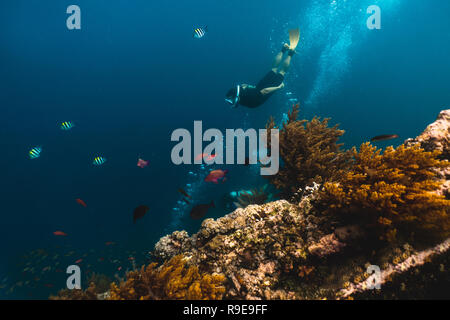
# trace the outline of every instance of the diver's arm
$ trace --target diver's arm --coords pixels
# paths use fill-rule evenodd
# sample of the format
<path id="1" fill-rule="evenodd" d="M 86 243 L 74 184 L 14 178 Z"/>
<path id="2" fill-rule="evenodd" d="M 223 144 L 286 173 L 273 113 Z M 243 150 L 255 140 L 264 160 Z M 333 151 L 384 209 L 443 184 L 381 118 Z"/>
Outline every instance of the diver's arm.
<path id="1" fill-rule="evenodd" d="M 283 88 L 284 87 L 284 83 L 281 83 L 280 86 L 274 87 L 265 88 L 260 91 L 262 95 L 266 95 Z"/>

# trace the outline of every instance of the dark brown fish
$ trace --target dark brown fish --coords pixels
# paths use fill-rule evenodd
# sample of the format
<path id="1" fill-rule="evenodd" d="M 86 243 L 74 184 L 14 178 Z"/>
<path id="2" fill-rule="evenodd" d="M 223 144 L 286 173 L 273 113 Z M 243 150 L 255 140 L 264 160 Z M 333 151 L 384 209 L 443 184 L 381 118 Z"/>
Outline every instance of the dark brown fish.
<path id="1" fill-rule="evenodd" d="M 142 218 L 146 214 L 149 209 L 150 208 L 144 205 L 142 205 L 134 209 L 133 216 L 133 223 L 137 222 L 135 221 Z"/>
<path id="2" fill-rule="evenodd" d="M 184 189 L 180 188 L 179 187 L 178 192 L 179 192 L 188 198 L 191 199 L 191 197 Z"/>
<path id="3" fill-rule="evenodd" d="M 212 200 L 211 203 L 207 204 L 200 204 L 193 207 L 190 213 L 191 218 L 195 220 L 197 220 L 203 218 L 211 207 L 215 207 L 214 203 Z"/>
<path id="4" fill-rule="evenodd" d="M 398 138 L 400 137 L 396 134 L 391 134 L 393 135 L 380 135 L 372 138 L 371 141 L 372 142 L 382 141 L 394 139 Z"/>
<path id="5" fill-rule="evenodd" d="M 184 198 L 182 199 L 185 203 L 190 204 L 190 202 L 186 199 Z"/>

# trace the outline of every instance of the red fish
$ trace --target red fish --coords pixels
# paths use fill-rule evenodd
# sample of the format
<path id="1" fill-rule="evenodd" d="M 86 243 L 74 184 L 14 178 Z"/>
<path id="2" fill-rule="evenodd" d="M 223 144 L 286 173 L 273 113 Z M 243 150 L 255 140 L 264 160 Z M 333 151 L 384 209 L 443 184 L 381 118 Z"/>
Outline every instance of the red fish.
<path id="1" fill-rule="evenodd" d="M 195 158 L 195 160 L 200 161 L 198 160 L 205 159 L 206 161 L 210 161 L 214 159 L 217 155 L 215 154 L 208 154 L 200 153 L 202 154 L 198 154 Z"/>
<path id="2" fill-rule="evenodd" d="M 104 259 L 105 258 L 101 257 L 99 259 L 100 262 L 104 261 Z"/>
<path id="3" fill-rule="evenodd" d="M 61 231 L 56 231 L 52 233 L 56 236 L 67 236 L 67 234 Z"/>
<path id="4" fill-rule="evenodd" d="M 129 257 L 128 260 L 132 261 L 132 260 L 136 259 L 133 257 Z"/>
<path id="5" fill-rule="evenodd" d="M 78 264 L 82 262 L 83 260 L 84 259 L 79 259 L 75 261 L 75 264 Z"/>
<path id="6" fill-rule="evenodd" d="M 120 268 L 119 266 L 117 270 L 120 271 L 122 269 L 121 265 Z"/>
<path id="7" fill-rule="evenodd" d="M 210 172 L 206 178 L 203 180 L 206 182 L 212 182 L 216 184 L 217 184 L 219 179 L 221 179 L 225 178 L 226 173 L 227 175 L 228 170 L 222 170 L 218 169 L 220 170 L 215 170 Z M 224 182 L 223 180 L 222 182 Z"/>
<path id="8" fill-rule="evenodd" d="M 148 167 L 149 161 L 144 160 L 140 158 L 139 157 L 137 164 L 137 166 L 141 168 L 145 168 L 147 165 Z"/>
<path id="9" fill-rule="evenodd" d="M 115 243 L 110 241 L 109 242 L 105 242 L 106 247 L 107 246 L 114 245 Z"/>
<path id="10" fill-rule="evenodd" d="M 86 203 L 81 199 L 76 199 L 76 202 L 84 207 L 87 207 Z"/>

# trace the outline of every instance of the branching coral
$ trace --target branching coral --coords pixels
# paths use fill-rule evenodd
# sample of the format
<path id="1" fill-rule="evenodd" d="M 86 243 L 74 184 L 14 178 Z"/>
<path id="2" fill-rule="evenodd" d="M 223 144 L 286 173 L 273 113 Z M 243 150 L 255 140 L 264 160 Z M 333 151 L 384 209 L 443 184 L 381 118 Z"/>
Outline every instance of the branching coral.
<path id="1" fill-rule="evenodd" d="M 406 230 L 409 232 L 423 230 L 430 230 L 438 232 L 444 237 L 448 236 L 450 229 L 450 201 L 435 192 L 440 186 L 442 182 L 436 178 L 436 169 L 448 167 L 450 163 L 438 159 L 439 151 L 427 152 L 417 146 L 406 147 L 402 145 L 395 149 L 389 146 L 383 154 L 369 143 L 364 143 L 361 147 L 359 152 L 353 151 L 354 162 L 351 170 L 342 174 L 337 182 L 326 182 L 321 193 L 321 199 L 325 212 L 331 214 L 337 214 L 342 220 L 356 221 L 361 224 L 381 231 L 380 236 L 385 239 L 391 240 L 395 238 L 397 231 Z"/>
<path id="2" fill-rule="evenodd" d="M 223 284 L 226 278 L 222 275 L 214 274 L 201 274 L 197 266 L 188 266 L 183 255 L 178 255 L 173 258 L 158 268 L 156 263 L 152 263 L 145 268 L 144 266 L 138 271 L 132 271 L 127 274 L 127 280 L 117 285 L 114 282 L 111 286 L 110 295 L 110 300 L 138 300 L 157 299 L 180 300 L 188 299 L 193 300 L 221 299 L 225 291 Z"/>
<path id="3" fill-rule="evenodd" d="M 315 116 L 311 121 L 303 120 L 297 120 L 299 111 L 298 103 L 288 114 L 288 118 L 281 128 L 279 137 L 280 155 L 283 162 L 278 174 L 268 177 L 270 181 L 277 189 L 281 191 L 280 196 L 288 199 L 296 192 L 315 182 L 322 183 L 340 175 L 342 170 L 346 168 L 350 159 L 351 153 L 341 151 L 341 144 L 337 143 L 338 139 L 344 134 L 344 130 L 339 130 L 337 125 L 330 127 L 328 125 L 330 119 L 327 118 L 322 120 Z M 272 117 L 266 125 L 267 130 L 275 128 L 275 124 Z"/>

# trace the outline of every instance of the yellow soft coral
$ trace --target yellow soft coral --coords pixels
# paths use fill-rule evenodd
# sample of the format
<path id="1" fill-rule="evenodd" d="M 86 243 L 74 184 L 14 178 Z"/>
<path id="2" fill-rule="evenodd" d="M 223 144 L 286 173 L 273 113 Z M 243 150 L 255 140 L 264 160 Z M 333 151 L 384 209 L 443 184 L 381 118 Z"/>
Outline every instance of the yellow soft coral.
<path id="1" fill-rule="evenodd" d="M 206 274 L 200 273 L 197 266 L 189 266 L 183 255 L 178 255 L 173 258 L 159 267 L 154 263 L 142 268 L 138 271 L 132 271 L 127 274 L 127 280 L 123 282 L 118 286 L 114 283 L 111 285 L 110 294 L 110 299 L 113 300 L 163 299 L 174 300 L 182 300 L 186 299 L 195 300 L 221 299 L 225 291 L 223 284 L 226 278 L 222 275 L 216 274 Z"/>
<path id="2" fill-rule="evenodd" d="M 382 238 L 389 240 L 394 239 L 398 229 L 408 227 L 410 231 L 419 230 L 432 230 L 437 231 L 444 237 L 449 235 L 450 227 L 450 201 L 439 195 L 435 192 L 443 182 L 437 179 L 436 169 L 449 166 L 449 162 L 438 159 L 439 151 L 427 152 L 417 146 L 406 147 L 402 145 L 395 149 L 389 146 L 383 154 L 368 142 L 360 146 L 359 152 L 353 151 L 354 163 L 351 170 L 342 174 L 338 181 L 325 183 L 320 197 L 326 213 L 337 214 L 343 219 L 364 221 L 368 227 L 377 227 L 383 229 Z"/>
<path id="3" fill-rule="evenodd" d="M 341 149 L 342 144 L 337 143 L 340 137 L 344 134 L 344 130 L 338 129 L 338 125 L 329 128 L 329 117 L 322 120 L 315 116 L 311 121 L 303 120 L 298 120 L 299 106 L 297 103 L 288 114 L 288 120 L 280 127 L 279 140 L 279 150 L 282 161 L 282 165 L 278 173 L 272 176 L 266 176 L 270 181 L 280 192 L 281 197 L 289 199 L 301 188 L 302 189 L 314 182 L 321 183 L 331 180 L 340 175 L 343 170 L 347 167 L 351 155 L 351 151 L 342 152 Z M 272 117 L 266 125 L 267 130 L 275 128 L 275 123 Z"/>

